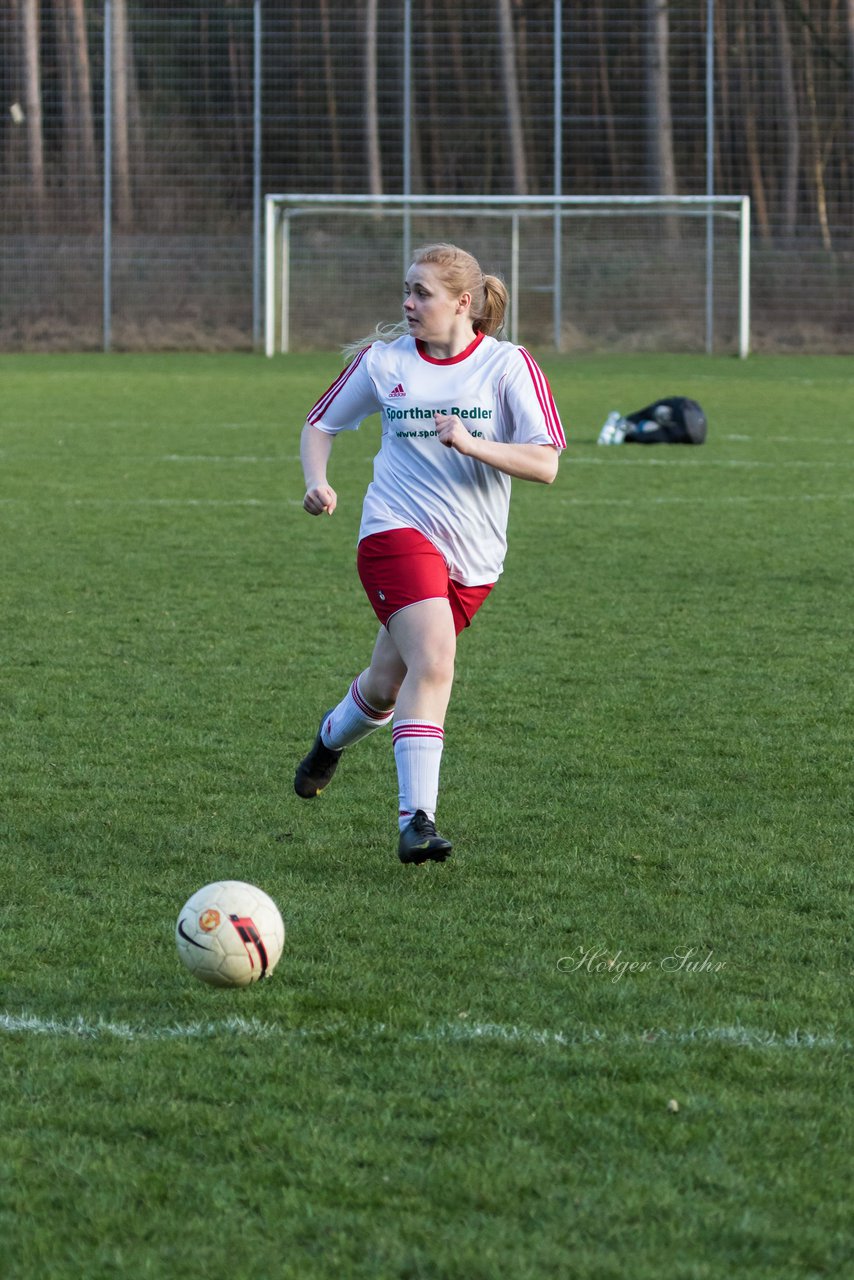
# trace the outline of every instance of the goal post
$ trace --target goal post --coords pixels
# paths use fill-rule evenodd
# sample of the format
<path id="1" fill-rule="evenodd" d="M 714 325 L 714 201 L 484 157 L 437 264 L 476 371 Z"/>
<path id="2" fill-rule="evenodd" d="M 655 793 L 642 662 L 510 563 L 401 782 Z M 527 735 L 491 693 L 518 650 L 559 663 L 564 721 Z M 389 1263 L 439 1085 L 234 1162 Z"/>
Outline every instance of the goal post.
<path id="1" fill-rule="evenodd" d="M 398 318 L 388 300 L 399 296 L 413 244 L 453 239 L 471 249 L 486 268 L 504 277 L 510 291 L 509 339 L 552 346 L 557 350 L 714 350 L 716 345 L 746 358 L 750 349 L 750 198 L 744 195 L 504 196 L 337 195 L 325 194 L 270 194 L 265 197 L 265 355 L 292 350 L 343 345 L 380 322 Z"/>

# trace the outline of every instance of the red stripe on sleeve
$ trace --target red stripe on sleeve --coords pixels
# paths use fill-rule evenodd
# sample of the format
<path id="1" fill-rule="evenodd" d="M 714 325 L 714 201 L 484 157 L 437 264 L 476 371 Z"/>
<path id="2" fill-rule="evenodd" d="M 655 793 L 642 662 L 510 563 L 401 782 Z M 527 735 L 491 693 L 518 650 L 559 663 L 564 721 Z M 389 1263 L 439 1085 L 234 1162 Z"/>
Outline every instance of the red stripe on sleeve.
<path id="1" fill-rule="evenodd" d="M 307 417 L 307 421 L 313 425 L 322 417 L 339 393 L 349 378 L 361 362 L 370 348 L 366 347 L 358 355 L 341 373 L 338 377 L 312 408 Z"/>
<path id="2" fill-rule="evenodd" d="M 533 382 L 536 394 L 544 416 L 547 432 L 553 444 L 560 449 L 566 448 L 566 441 L 549 383 L 542 371 L 527 351 L 520 347 L 519 349 L 526 363 Z"/>

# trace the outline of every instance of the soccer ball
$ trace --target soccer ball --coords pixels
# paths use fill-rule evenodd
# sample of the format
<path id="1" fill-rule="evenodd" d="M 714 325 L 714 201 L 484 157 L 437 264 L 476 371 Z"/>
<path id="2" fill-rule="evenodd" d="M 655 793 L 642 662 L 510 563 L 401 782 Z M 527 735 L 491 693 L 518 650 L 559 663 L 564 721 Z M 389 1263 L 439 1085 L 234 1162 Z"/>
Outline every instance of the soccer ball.
<path id="1" fill-rule="evenodd" d="M 282 953 L 285 936 L 285 928 L 278 907 L 264 891 L 245 882 L 229 880 L 209 884 L 192 895 L 181 910 L 176 926 L 176 943 L 179 956 L 189 971 L 204 982 L 223 987 L 243 987 L 270 976 Z"/>

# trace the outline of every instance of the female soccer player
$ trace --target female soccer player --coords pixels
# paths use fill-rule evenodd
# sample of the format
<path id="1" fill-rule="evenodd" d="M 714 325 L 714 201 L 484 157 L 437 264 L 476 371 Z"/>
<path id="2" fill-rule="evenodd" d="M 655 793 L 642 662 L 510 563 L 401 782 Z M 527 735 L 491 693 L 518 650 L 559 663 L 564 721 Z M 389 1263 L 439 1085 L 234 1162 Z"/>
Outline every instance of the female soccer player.
<path id="1" fill-rule="evenodd" d="M 313 798 L 330 782 L 344 750 L 393 719 L 393 746 L 399 782 L 399 859 L 405 863 L 446 860 L 453 846 L 435 827 L 445 716 L 452 688 L 457 635 L 467 626 L 501 574 L 505 551 L 511 477 L 551 484 L 566 440 L 547 379 L 527 351 L 493 336 L 502 328 L 508 296 L 500 279 L 483 273 L 475 258 L 453 245 L 435 244 L 417 250 L 405 280 L 402 324 L 353 349 L 357 353 L 309 413 L 300 442 L 306 489 L 304 509 L 313 516 L 333 513 L 338 499 L 326 476 L 334 436 L 380 411 L 383 437 L 363 506 L 357 558 L 360 579 L 381 624 L 369 666 L 356 677 L 339 704 L 323 716 L 313 747 L 296 769 L 295 791 L 302 798 Z"/>

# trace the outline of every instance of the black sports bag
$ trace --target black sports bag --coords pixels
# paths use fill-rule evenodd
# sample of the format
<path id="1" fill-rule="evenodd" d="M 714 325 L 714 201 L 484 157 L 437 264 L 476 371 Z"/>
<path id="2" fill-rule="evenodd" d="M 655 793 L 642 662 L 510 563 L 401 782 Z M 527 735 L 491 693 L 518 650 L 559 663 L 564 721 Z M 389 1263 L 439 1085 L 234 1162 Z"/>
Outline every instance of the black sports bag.
<path id="1" fill-rule="evenodd" d="M 671 397 L 658 400 L 642 409 L 625 416 L 625 420 L 631 424 L 624 437 L 624 443 L 654 444 L 661 443 L 699 445 L 705 441 L 707 430 L 707 421 L 701 406 L 693 400 L 683 397 Z"/>

